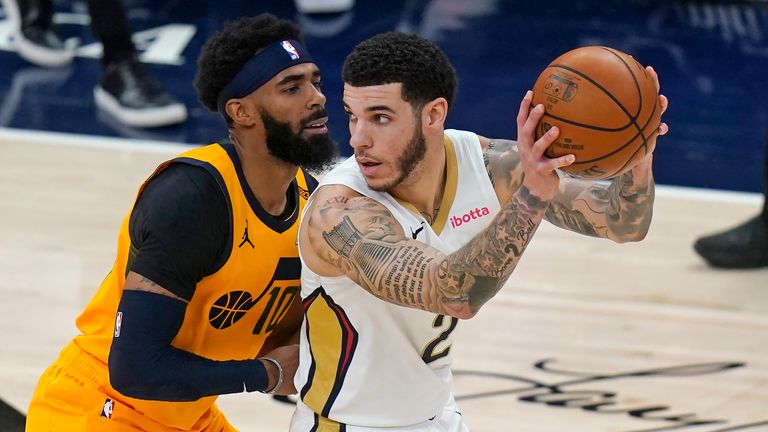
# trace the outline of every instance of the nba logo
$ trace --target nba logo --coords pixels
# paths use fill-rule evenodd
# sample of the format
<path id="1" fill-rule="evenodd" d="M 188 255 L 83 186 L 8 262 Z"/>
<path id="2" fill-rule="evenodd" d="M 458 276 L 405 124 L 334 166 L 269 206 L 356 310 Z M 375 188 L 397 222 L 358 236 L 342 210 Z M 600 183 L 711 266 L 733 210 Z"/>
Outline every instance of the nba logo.
<path id="1" fill-rule="evenodd" d="M 106 399 L 104 403 L 101 415 L 102 418 L 111 419 L 111 418 L 113 411 L 113 401 L 110 399 Z"/>
<path id="2" fill-rule="evenodd" d="M 289 42 L 290 41 L 285 40 L 281 42 L 282 49 L 283 48 L 289 54 L 292 60 L 297 60 L 300 56 L 298 52 L 294 46 Z"/>
<path id="3" fill-rule="evenodd" d="M 580 86 L 568 77 L 569 76 L 553 73 L 548 77 L 549 81 L 544 86 L 544 93 L 549 97 L 559 99 L 569 103 L 576 95 Z"/>
<path id="4" fill-rule="evenodd" d="M 118 311 L 117 313 L 114 330 L 114 337 L 116 337 L 116 338 L 120 336 L 121 325 L 122 319 L 122 312 Z"/>

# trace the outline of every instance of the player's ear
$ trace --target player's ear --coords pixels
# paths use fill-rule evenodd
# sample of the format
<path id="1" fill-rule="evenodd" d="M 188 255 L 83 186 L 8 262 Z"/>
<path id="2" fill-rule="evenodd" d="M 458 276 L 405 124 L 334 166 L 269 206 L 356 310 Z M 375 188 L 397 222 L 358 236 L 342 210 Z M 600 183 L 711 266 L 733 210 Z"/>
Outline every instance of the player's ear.
<path id="1" fill-rule="evenodd" d="M 254 112 L 251 107 L 246 98 L 234 98 L 227 101 L 225 107 L 226 112 L 231 119 L 237 124 L 244 126 L 251 126 L 255 123 L 252 114 Z"/>
<path id="2" fill-rule="evenodd" d="M 432 128 L 438 127 L 442 129 L 446 119 L 448 111 L 448 101 L 444 98 L 440 97 L 426 104 L 423 110 L 423 118 L 425 121 L 425 127 Z"/>

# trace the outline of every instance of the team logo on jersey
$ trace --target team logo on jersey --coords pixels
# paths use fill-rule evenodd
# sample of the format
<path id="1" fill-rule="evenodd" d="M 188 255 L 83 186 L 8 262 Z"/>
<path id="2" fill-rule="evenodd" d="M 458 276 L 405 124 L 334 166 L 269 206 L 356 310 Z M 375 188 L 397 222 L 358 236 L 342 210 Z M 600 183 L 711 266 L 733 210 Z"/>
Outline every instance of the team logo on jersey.
<path id="1" fill-rule="evenodd" d="M 215 328 L 221 330 L 230 327 L 242 318 L 256 303 L 251 294 L 245 291 L 233 291 L 223 295 L 216 300 L 209 312 L 209 322 Z"/>
<path id="2" fill-rule="evenodd" d="M 218 330 L 223 330 L 230 327 L 239 321 L 260 301 L 265 298 L 264 308 L 256 308 L 259 316 L 252 330 L 252 334 L 262 334 L 271 332 L 277 324 L 285 318 L 291 305 L 296 297 L 300 295 L 300 287 L 297 280 L 287 281 L 280 281 L 276 280 L 256 298 L 246 291 L 232 291 L 219 297 L 209 310 L 209 323 Z"/>
<path id="3" fill-rule="evenodd" d="M 255 248 L 254 244 L 251 241 L 248 236 L 248 221 L 246 218 L 245 227 L 242 237 L 241 238 L 241 241 L 242 240 L 238 246 L 238 248 L 241 248 L 244 244 L 248 244 L 253 248 Z"/>
<path id="4" fill-rule="evenodd" d="M 299 186 L 298 187 L 298 192 L 301 198 L 305 199 L 303 200 L 308 200 L 310 195 L 309 191 Z"/>
<path id="5" fill-rule="evenodd" d="M 111 419 L 111 418 L 113 411 L 114 404 L 112 400 L 108 398 L 104 402 L 102 410 L 101 415 L 102 418 Z"/>
<path id="6" fill-rule="evenodd" d="M 299 59 L 300 55 L 298 51 L 289 41 L 285 40 L 284 39 L 281 43 L 282 48 L 289 54 L 292 60 L 296 60 Z"/>
<path id="7" fill-rule="evenodd" d="M 454 228 L 458 228 L 460 226 L 464 224 L 469 223 L 479 218 L 481 218 L 490 214 L 490 210 L 486 207 L 481 208 L 475 208 L 464 214 L 459 216 L 454 216 L 450 217 L 451 226 Z"/>

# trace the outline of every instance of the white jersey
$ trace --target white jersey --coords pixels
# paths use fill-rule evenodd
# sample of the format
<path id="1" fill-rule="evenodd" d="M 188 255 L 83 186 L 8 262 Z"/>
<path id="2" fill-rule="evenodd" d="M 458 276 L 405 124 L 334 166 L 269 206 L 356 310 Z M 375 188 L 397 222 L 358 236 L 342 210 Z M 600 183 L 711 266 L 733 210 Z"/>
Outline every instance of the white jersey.
<path id="1" fill-rule="evenodd" d="M 323 277 L 316 274 L 302 261 L 301 287 L 305 313 L 301 336 L 300 365 L 294 380 L 302 402 L 318 415 L 315 421 L 370 427 L 393 427 L 417 424 L 435 417 L 451 399 L 451 346 L 458 319 L 392 304 L 377 298 L 346 277 Z M 325 175 L 319 185 L 342 184 L 384 205 L 401 225 L 405 233 L 447 254 L 457 250 L 487 226 L 501 208 L 485 168 L 481 147 L 477 135 L 465 131 L 445 130 L 446 164 L 446 185 L 440 210 L 432 226 L 408 204 L 401 203 L 387 193 L 372 191 L 367 185 L 352 156 Z"/>

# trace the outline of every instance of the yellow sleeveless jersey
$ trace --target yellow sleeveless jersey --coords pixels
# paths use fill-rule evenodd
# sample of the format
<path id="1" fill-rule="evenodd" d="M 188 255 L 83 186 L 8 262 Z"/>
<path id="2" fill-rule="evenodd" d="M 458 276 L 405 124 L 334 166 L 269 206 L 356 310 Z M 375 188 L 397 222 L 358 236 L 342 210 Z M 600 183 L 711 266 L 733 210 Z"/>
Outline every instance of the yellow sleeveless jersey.
<path id="1" fill-rule="evenodd" d="M 310 192 L 303 171 L 299 170 L 293 184 L 295 208 L 288 220 L 280 221 L 269 215 L 256 203 L 252 206 L 243 189 L 248 187 L 240 169 L 233 162 L 237 157 L 231 144 L 214 144 L 186 152 L 159 166 L 139 190 L 137 200 L 146 183 L 171 163 L 188 163 L 205 168 L 217 179 L 230 205 L 231 254 L 219 270 L 199 282 L 187 307 L 184 321 L 172 345 L 180 349 L 214 360 L 231 360 L 252 359 L 274 347 L 298 330 L 302 317 L 301 305 L 297 297 L 300 293 L 300 262 L 296 245 L 299 216 L 307 201 Z M 116 314 L 129 264 L 131 244 L 129 233 L 130 211 L 123 221 L 118 240 L 117 258 L 113 268 L 76 322 L 81 334 L 74 339 L 73 343 L 96 359 L 103 369 L 96 372 L 97 378 L 111 394 L 145 415 L 163 424 L 185 430 L 200 426 L 216 398 L 212 396 L 192 402 L 167 402 L 132 399 L 118 394 L 109 384 L 107 361 L 114 330 Z"/>

